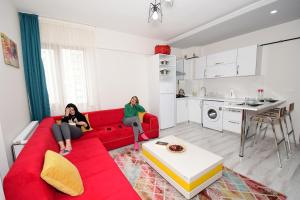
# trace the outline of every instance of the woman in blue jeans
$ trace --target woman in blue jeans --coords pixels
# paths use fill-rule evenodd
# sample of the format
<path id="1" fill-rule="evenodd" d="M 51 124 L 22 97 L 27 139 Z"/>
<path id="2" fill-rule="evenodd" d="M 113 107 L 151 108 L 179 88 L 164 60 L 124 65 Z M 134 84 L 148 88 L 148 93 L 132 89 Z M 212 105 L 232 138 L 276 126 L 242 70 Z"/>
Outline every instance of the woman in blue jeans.
<path id="1" fill-rule="evenodd" d="M 52 129 L 53 133 L 60 147 L 60 155 L 64 155 L 68 154 L 72 150 L 71 139 L 75 139 L 81 137 L 82 135 L 81 126 L 83 126 L 87 129 L 91 128 L 90 127 L 90 126 L 86 119 L 84 115 L 78 111 L 77 107 L 73 104 L 71 103 L 66 106 L 65 110 L 65 114 L 62 119 L 61 121 L 61 125 L 53 124 Z"/>

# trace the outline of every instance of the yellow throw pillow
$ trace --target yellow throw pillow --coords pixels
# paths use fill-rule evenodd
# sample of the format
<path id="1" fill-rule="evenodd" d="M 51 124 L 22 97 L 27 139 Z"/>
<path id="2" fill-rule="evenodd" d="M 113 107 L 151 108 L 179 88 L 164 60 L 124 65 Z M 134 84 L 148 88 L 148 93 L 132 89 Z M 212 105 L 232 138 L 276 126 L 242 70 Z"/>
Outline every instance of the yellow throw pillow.
<path id="1" fill-rule="evenodd" d="M 87 129 L 83 126 L 81 126 L 81 131 L 84 132 L 90 131 L 94 129 L 92 128 L 90 123 L 89 120 L 88 114 L 85 114 L 85 117 L 90 127 L 91 128 Z"/>
<path id="2" fill-rule="evenodd" d="M 138 112 L 138 117 L 141 123 L 143 122 L 143 119 L 146 112 Z"/>
<path id="3" fill-rule="evenodd" d="M 50 185 L 62 192 L 72 196 L 77 196 L 83 193 L 84 191 L 83 185 L 78 169 L 68 160 L 59 154 L 53 151 L 49 150 L 47 150 L 45 155 L 43 169 L 40 176 L 45 181 Z"/>

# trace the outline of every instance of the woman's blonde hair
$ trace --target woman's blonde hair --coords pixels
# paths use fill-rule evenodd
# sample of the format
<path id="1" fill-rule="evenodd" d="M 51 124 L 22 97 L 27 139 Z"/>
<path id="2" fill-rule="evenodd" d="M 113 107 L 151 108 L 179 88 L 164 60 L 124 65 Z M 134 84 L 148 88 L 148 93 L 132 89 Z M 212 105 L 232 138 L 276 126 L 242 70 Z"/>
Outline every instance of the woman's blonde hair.
<path id="1" fill-rule="evenodd" d="M 137 96 L 132 96 L 129 102 L 130 104 L 131 102 L 131 101 L 134 97 L 136 99 L 136 103 L 139 104 L 139 100 Z"/>

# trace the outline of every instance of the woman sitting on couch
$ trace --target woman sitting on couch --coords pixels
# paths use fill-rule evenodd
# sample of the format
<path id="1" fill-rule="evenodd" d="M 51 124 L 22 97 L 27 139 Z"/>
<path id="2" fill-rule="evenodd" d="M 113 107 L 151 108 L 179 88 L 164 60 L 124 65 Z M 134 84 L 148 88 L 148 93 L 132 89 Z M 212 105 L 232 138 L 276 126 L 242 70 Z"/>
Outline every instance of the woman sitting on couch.
<path id="1" fill-rule="evenodd" d="M 82 136 L 81 126 L 83 126 L 87 129 L 89 129 L 89 125 L 84 115 L 79 112 L 77 108 L 74 104 L 71 103 L 66 106 L 65 110 L 65 114 L 62 119 L 61 121 L 61 125 L 53 124 L 52 129 L 53 133 L 60 147 L 60 154 L 63 155 L 67 155 L 72 150 L 71 139 L 75 139 L 80 137 L 81 136 Z"/>
<path id="2" fill-rule="evenodd" d="M 137 152 L 139 150 L 138 137 L 140 133 L 141 135 L 141 137 L 145 140 L 149 140 L 149 139 L 144 132 L 141 125 L 140 121 L 138 117 L 138 112 L 145 112 L 145 110 L 140 104 L 139 106 L 139 101 L 137 96 L 133 96 L 130 101 L 130 102 L 125 105 L 123 122 L 125 125 L 132 126 L 134 133 L 134 137 L 135 141 L 134 144 L 134 148 Z"/>

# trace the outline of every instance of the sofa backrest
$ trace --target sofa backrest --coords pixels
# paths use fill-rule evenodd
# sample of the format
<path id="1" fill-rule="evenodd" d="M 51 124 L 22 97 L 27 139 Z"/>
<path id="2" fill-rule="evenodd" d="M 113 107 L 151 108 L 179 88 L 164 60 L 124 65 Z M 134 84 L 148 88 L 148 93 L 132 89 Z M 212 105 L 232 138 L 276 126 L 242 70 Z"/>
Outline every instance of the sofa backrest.
<path id="1" fill-rule="evenodd" d="M 113 124 L 120 123 L 121 123 L 124 116 L 124 108 L 116 108 L 118 109 L 102 110 L 89 112 L 85 112 L 82 114 L 88 114 L 89 120 L 92 127 L 100 127 Z M 62 118 L 62 116 L 53 116 L 52 118 L 54 122 L 57 120 L 61 120 Z"/>
<path id="2" fill-rule="evenodd" d="M 54 200 L 55 194 L 55 189 L 50 186 L 40 178 L 40 174 L 42 170 L 44 159 L 45 152 L 49 149 L 49 150 L 58 151 L 58 146 L 52 134 L 51 128 L 47 127 L 51 124 L 47 122 L 47 126 L 43 127 L 39 126 L 34 132 L 27 144 L 26 144 L 16 160 L 13 164 L 10 170 L 4 179 L 3 185 L 6 198 L 6 200 L 18 200 L 16 199 L 29 200 L 35 199 L 44 200 Z"/>
<path id="3" fill-rule="evenodd" d="M 119 109 L 103 110 L 91 112 L 88 112 L 89 120 L 92 127 L 100 127 L 112 124 L 121 123 L 124 116 L 124 109 L 122 108 L 117 108 Z"/>

